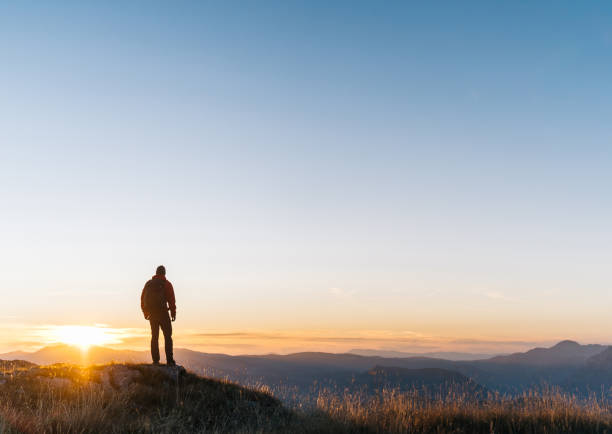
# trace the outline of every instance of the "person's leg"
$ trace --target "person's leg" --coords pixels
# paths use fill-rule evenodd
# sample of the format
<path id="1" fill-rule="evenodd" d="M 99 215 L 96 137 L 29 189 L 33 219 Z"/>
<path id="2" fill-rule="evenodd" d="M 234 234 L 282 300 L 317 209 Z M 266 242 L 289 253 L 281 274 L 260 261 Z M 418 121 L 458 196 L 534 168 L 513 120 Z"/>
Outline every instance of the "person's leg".
<path id="1" fill-rule="evenodd" d="M 167 313 L 160 323 L 164 336 L 165 344 L 166 362 L 170 364 L 174 363 L 173 352 L 172 327 L 170 319 Z"/>
<path id="2" fill-rule="evenodd" d="M 152 318 L 150 319 L 151 331 L 151 351 L 152 359 L 154 363 L 158 363 L 160 358 L 158 341 L 159 339 L 159 327 L 160 325 L 159 320 Z"/>

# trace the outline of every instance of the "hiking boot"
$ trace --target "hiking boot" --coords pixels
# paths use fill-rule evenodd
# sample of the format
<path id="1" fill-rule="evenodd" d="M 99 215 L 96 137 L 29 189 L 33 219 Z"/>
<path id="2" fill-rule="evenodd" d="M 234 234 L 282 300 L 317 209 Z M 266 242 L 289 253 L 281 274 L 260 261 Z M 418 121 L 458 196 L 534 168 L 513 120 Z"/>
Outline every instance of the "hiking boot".
<path id="1" fill-rule="evenodd" d="M 152 363 L 153 364 L 151 365 L 158 366 L 160 365 L 159 361 L 155 361 Z"/>
<path id="2" fill-rule="evenodd" d="M 174 367 L 176 366 L 176 362 L 173 360 L 169 360 L 171 361 L 167 361 L 166 365 L 169 366 Z"/>

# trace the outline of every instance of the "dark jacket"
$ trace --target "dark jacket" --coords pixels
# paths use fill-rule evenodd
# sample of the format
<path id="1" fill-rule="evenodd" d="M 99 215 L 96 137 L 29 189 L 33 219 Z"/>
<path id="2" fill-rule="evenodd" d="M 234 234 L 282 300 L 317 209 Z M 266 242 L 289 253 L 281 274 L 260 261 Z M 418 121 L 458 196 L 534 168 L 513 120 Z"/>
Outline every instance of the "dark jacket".
<path id="1" fill-rule="evenodd" d="M 172 284 L 162 275 L 156 275 L 151 278 L 154 279 L 163 279 L 165 284 L 165 293 L 167 304 L 172 316 L 176 316 L 176 311 L 175 296 Z M 151 312 L 145 312 L 144 299 L 144 292 L 145 294 L 144 287 L 141 294 L 141 310 L 146 314 Z"/>

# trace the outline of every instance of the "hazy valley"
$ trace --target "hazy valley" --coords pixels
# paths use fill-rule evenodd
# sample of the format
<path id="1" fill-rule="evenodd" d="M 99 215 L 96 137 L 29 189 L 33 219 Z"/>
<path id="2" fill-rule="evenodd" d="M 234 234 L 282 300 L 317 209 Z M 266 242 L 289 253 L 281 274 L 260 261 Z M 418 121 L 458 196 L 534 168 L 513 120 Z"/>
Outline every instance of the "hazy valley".
<path id="1" fill-rule="evenodd" d="M 175 350 L 175 357 L 186 369 L 197 374 L 228 380 L 247 386 L 265 384 L 281 398 L 295 400 L 312 395 L 313 390 L 322 389 L 338 392 L 367 390 L 371 394 L 395 387 L 404 388 L 424 387 L 435 388 L 457 386 L 473 394 L 490 391 L 513 395 L 529 390 L 551 387 L 585 396 L 590 392 L 598 392 L 607 398 L 611 398 L 612 374 L 612 347 L 601 345 L 581 345 L 572 341 L 563 341 L 549 348 L 537 348 L 524 352 L 477 360 L 452 360 L 430 357 L 387 357 L 311 352 L 282 355 L 244 355 L 236 356 L 206 353 L 180 348 Z M 117 350 L 101 347 L 90 347 L 85 354 L 80 348 L 67 345 L 47 346 L 35 352 L 14 352 L 0 355 L 2 360 L 22 360 L 41 365 L 56 363 L 101 364 L 113 362 L 148 363 L 151 355 L 146 351 Z"/>

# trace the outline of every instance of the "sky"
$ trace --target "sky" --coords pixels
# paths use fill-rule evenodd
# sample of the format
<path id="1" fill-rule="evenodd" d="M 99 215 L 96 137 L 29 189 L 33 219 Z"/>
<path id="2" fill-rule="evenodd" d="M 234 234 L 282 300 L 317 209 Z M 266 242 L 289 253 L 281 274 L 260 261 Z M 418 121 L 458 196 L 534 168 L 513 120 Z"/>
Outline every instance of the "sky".
<path id="1" fill-rule="evenodd" d="M 302 1 L 48 2 L 21 1 L 0 3 L 0 281 L 4 308 L 0 318 L 0 350 L 33 349 L 53 341 L 58 326 L 99 326 L 113 335 L 112 345 L 146 349 L 148 325 L 139 309 L 140 290 L 159 264 L 165 265 L 176 292 L 175 346 L 235 354 L 314 350 L 340 352 L 356 348 L 422 352 L 443 350 L 489 352 L 516 351 L 565 339 L 611 344 L 612 201 L 612 5 L 605 2 L 438 2 Z"/>

